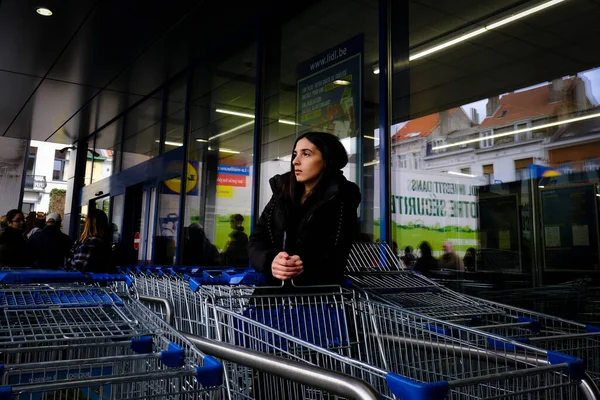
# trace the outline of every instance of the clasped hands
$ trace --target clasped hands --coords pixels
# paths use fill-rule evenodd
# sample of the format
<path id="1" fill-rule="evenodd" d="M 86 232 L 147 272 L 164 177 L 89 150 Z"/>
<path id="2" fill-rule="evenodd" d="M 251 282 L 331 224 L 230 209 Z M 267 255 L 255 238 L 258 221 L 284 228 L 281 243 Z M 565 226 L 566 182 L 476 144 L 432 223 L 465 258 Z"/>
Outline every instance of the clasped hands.
<path id="1" fill-rule="evenodd" d="M 290 256 L 287 252 L 281 252 L 273 259 L 271 267 L 273 277 L 282 280 L 287 280 L 297 276 L 303 273 L 303 263 L 299 256 L 297 255 Z"/>

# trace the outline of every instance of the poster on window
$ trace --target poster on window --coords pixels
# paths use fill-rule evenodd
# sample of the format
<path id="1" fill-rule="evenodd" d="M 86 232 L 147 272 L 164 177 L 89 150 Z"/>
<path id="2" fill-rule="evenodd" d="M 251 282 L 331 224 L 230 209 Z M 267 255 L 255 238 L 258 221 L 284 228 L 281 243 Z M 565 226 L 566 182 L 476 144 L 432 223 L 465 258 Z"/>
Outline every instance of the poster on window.
<path id="1" fill-rule="evenodd" d="M 302 127 L 314 131 L 324 131 L 334 134 L 340 138 L 356 137 L 361 128 L 362 112 L 362 73 L 364 38 L 360 35 L 345 42 L 335 46 L 316 56 L 300 64 L 298 68 L 297 97 L 297 123 Z"/>

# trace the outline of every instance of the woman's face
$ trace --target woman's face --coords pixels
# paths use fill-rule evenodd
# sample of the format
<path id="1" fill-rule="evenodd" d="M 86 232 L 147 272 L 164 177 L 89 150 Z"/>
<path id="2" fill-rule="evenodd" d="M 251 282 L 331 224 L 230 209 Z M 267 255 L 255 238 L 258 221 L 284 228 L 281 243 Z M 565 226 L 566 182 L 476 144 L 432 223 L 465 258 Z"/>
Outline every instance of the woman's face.
<path id="1" fill-rule="evenodd" d="M 300 183 L 307 184 L 315 184 L 317 181 L 325 166 L 325 162 L 319 149 L 311 142 L 307 139 L 303 138 L 296 143 L 292 158 L 296 180 Z"/>
<path id="2" fill-rule="evenodd" d="M 8 221 L 8 225 L 14 229 L 23 230 L 24 222 L 24 215 L 21 213 L 19 213 L 15 215 L 11 221 Z"/>

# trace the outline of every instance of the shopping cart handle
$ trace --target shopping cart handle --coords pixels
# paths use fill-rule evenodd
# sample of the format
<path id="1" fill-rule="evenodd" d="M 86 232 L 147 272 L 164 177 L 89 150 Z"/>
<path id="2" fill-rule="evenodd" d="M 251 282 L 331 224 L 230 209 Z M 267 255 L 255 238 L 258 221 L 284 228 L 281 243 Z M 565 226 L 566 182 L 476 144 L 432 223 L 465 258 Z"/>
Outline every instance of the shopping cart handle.
<path id="1" fill-rule="evenodd" d="M 190 287 L 193 291 L 197 291 L 200 286 L 219 285 L 251 285 L 256 286 L 266 284 L 266 278 L 263 274 L 252 271 L 226 270 L 228 271 L 218 271 L 219 275 L 214 275 L 214 271 L 203 271 L 201 275 L 186 275 Z"/>
<path id="2" fill-rule="evenodd" d="M 133 279 L 127 275 L 121 274 L 112 274 L 90 273 L 60 271 L 38 270 L 28 270 L 26 271 L 10 271 L 0 272 L 0 284 L 18 284 L 41 283 L 94 283 L 124 281 L 128 286 L 133 283 Z"/>

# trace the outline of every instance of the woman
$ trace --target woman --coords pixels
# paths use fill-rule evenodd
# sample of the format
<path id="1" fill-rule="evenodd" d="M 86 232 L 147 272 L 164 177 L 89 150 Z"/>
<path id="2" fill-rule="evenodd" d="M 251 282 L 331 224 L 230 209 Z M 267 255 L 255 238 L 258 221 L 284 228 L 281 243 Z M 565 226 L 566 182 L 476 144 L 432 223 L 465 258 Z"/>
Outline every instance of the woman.
<path id="1" fill-rule="evenodd" d="M 274 176 L 270 181 L 273 195 L 262 214 L 249 240 L 249 257 L 256 270 L 266 275 L 270 283 L 276 285 L 282 282 L 289 288 L 292 277 L 297 286 L 336 284 L 341 284 L 346 263 L 352 243 L 358 235 L 357 208 L 360 202 L 360 192 L 358 187 L 344 177 L 341 170 L 349 161 L 344 147 L 334 135 L 321 132 L 309 132 L 299 137 L 294 144 L 290 173 Z"/>
<path id="2" fill-rule="evenodd" d="M 29 267 L 29 260 L 26 249 L 26 242 L 23 233 L 25 219 L 23 214 L 20 210 L 12 209 L 6 215 L 2 233 L 0 233 L 0 267 L 7 267 L 12 268 L 25 267 Z"/>
<path id="3" fill-rule="evenodd" d="M 429 271 L 438 269 L 438 260 L 432 256 L 432 249 L 428 242 L 424 241 L 419 245 L 420 256 L 417 260 L 413 269 L 426 275 Z"/>
<path id="4" fill-rule="evenodd" d="M 111 273 L 115 273 L 116 269 L 111 264 L 111 246 L 112 232 L 109 228 L 108 219 L 106 215 L 102 210 L 96 209 L 91 209 L 87 216 L 81 237 L 74 245 L 73 255 L 69 263 L 70 268 L 83 272 Z"/>

